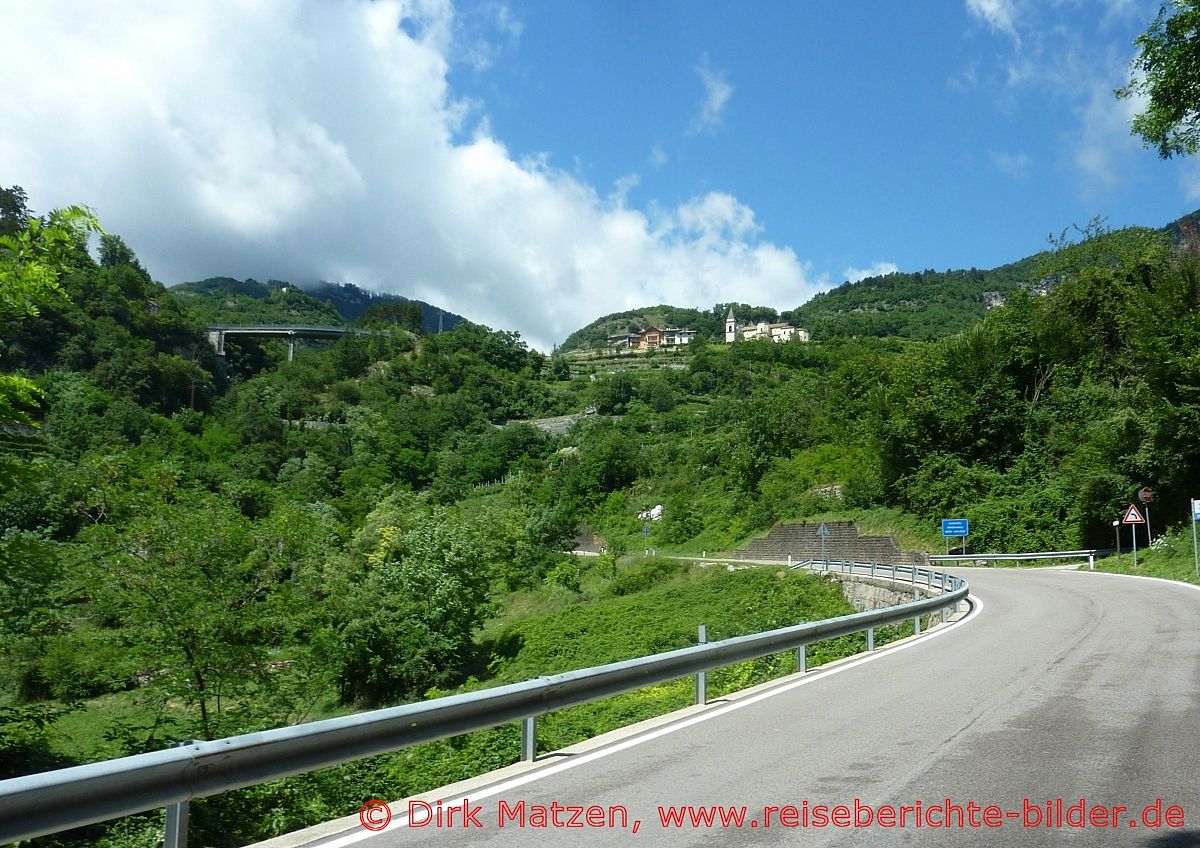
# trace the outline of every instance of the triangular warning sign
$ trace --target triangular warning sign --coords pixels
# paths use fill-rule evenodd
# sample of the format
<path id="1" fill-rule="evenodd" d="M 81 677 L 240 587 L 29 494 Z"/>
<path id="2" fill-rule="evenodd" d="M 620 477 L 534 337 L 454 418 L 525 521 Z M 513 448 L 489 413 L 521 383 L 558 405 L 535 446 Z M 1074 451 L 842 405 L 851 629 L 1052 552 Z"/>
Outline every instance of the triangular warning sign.
<path id="1" fill-rule="evenodd" d="M 1145 519 L 1133 503 L 1131 504 L 1122 519 L 1122 523 L 1127 524 L 1146 524 Z"/>

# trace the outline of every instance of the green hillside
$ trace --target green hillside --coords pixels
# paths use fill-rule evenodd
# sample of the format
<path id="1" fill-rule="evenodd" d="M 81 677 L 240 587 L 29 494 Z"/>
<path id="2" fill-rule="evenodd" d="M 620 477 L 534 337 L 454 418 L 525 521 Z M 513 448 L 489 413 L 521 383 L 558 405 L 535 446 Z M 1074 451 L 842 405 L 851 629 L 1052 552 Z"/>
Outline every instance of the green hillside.
<path id="1" fill-rule="evenodd" d="M 389 312 L 387 306 L 413 304 L 419 311 L 419 325 L 415 322 L 411 328 L 426 333 L 450 330 L 466 319 L 424 302 L 389 293 L 376 292 L 349 284 L 318 283 L 302 287 L 276 280 L 261 282 L 253 279 L 239 280 L 227 277 L 213 277 L 202 281 L 179 283 L 168 291 L 200 321 L 206 324 L 280 324 L 341 325 L 369 320 L 371 315 L 382 316 Z"/>
<path id="2" fill-rule="evenodd" d="M 697 341 L 709 340 L 723 340 L 726 315 L 732 305 L 738 322 L 747 323 L 760 320 L 779 321 L 779 313 L 773 308 L 724 303 L 715 305 L 708 311 L 663 305 L 610 314 L 599 318 L 573 333 L 559 346 L 558 351 L 564 353 L 579 350 L 597 349 L 604 346 L 609 336 L 638 331 L 653 326 L 661 328 L 685 328 L 697 330 L 699 334 Z"/>
<path id="3" fill-rule="evenodd" d="M 864 337 L 930 339 L 952 336 L 978 323 L 989 309 L 1005 301 L 1016 291 L 1044 292 L 1056 281 L 1042 277 L 1039 269 L 1045 265 L 1049 254 L 1043 252 L 993 269 L 899 272 L 845 283 L 815 297 L 797 308 L 779 313 L 769 308 L 735 304 L 735 315 L 740 323 L 785 320 L 810 331 L 815 339 Z M 559 348 L 564 352 L 602 347 L 607 336 L 655 325 L 695 328 L 711 339 L 722 340 L 727 304 L 719 304 L 706 311 L 663 305 L 605 315 L 570 335 Z M 1200 210 L 1156 230 L 1177 243 L 1196 239 L 1200 226 Z M 1102 232 L 1097 221 L 1079 233 L 1100 246 L 1120 235 Z"/>
<path id="4" fill-rule="evenodd" d="M 264 282 L 248 279 L 241 281 L 226 277 L 213 277 L 202 281 L 181 283 L 168 289 L 184 308 L 206 325 L 227 324 L 266 324 L 343 325 L 348 322 L 332 305 L 288 283 L 275 280 Z"/>
<path id="5" fill-rule="evenodd" d="M 771 308 L 732 303 L 738 323 L 787 321 L 810 331 L 814 338 L 885 337 L 928 339 L 952 335 L 980 321 L 991 302 L 1000 303 L 1015 291 L 1035 287 L 1037 258 L 1031 257 L 993 270 L 931 271 L 891 274 L 844 284 L 817 296 L 801 307 L 780 313 Z M 717 304 L 707 311 L 663 305 L 605 315 L 571 334 L 559 348 L 561 353 L 603 347 L 608 336 L 655 326 L 694 328 L 709 339 L 723 340 L 726 314 L 730 304 Z"/>
<path id="6" fill-rule="evenodd" d="M 427 334 L 451 330 L 465 319 L 461 316 L 420 300 L 415 300 L 396 294 L 365 289 L 349 283 L 339 284 L 320 282 L 304 286 L 303 290 L 318 299 L 329 304 L 349 322 L 359 322 L 367 316 L 368 310 L 392 305 L 413 304 L 419 308 L 421 313 L 420 331 Z"/>
<path id="7" fill-rule="evenodd" d="M 1033 287 L 1037 281 L 1037 260 L 1031 257 L 993 270 L 983 271 L 976 269 L 940 272 L 929 270 L 913 273 L 900 272 L 844 284 L 814 297 L 807 303 L 785 314 L 788 320 L 809 330 L 814 338 L 888 336 L 921 339 L 931 339 L 955 334 L 980 321 L 988 308 L 988 302 L 997 303 L 1019 290 Z M 989 292 L 999 296 L 984 296 Z"/>

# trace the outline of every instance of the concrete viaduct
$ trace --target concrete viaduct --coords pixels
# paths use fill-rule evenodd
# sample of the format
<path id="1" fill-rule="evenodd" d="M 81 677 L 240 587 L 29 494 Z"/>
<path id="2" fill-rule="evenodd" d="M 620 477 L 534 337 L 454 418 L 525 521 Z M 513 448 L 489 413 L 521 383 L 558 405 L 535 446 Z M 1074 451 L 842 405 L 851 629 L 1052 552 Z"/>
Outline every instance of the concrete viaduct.
<path id="1" fill-rule="evenodd" d="M 286 339 L 288 346 L 288 362 L 294 361 L 295 347 L 297 338 L 318 339 L 335 339 L 347 334 L 369 335 L 370 331 L 345 327 L 286 325 L 260 325 L 252 326 L 214 325 L 207 328 L 209 340 L 218 355 L 225 356 L 225 342 L 228 337 L 271 338 L 279 338 Z"/>

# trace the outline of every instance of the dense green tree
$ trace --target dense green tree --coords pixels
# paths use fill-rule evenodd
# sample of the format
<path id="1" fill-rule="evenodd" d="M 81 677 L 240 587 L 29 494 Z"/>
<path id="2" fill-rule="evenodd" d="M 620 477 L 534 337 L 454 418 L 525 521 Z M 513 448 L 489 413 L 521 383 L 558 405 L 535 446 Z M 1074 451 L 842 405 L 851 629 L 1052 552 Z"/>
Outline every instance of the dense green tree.
<path id="1" fill-rule="evenodd" d="M 99 524 L 87 533 L 88 551 L 78 564 L 94 604 L 139 637 L 132 647 L 146 680 L 166 698 L 179 700 L 198 709 L 197 732 L 207 740 L 233 729 L 225 722 L 229 709 L 238 706 L 252 680 L 265 674 L 268 651 L 261 634 L 272 625 L 268 589 L 280 576 L 250 555 L 253 549 L 247 521 L 230 504 L 212 496 L 172 496 L 170 501 L 146 503 L 143 514 L 124 529 Z"/>
<path id="2" fill-rule="evenodd" d="M 455 682 L 471 655 L 471 633 L 483 620 L 487 570 L 479 566 L 487 560 L 483 540 L 468 526 L 441 509 L 419 509 L 411 496 L 388 499 L 370 515 L 354 546 L 365 554 L 367 574 L 349 596 L 346 622 L 341 631 L 341 661 L 340 686 L 344 700 L 380 704 L 421 697 L 429 687 Z"/>
<path id="3" fill-rule="evenodd" d="M 28 200 L 27 194 L 21 186 L 13 186 L 6 189 L 0 187 L 0 235 L 7 236 L 12 236 L 26 227 L 28 219 L 32 216 L 27 206 Z"/>

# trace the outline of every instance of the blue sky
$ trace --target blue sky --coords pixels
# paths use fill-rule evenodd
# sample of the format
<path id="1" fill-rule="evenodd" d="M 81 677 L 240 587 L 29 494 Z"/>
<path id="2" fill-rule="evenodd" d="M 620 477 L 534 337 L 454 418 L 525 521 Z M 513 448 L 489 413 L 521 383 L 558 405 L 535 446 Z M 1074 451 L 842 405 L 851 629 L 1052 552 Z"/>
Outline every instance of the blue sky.
<path id="1" fill-rule="evenodd" d="M 548 152 L 553 162 L 604 188 L 634 172 L 640 181 L 627 194 L 632 206 L 673 205 L 710 189 L 728 191 L 755 211 L 765 236 L 790 245 L 825 274 L 888 260 L 903 268 L 992 267 L 1041 248 L 1048 232 L 1104 215 L 1112 226 L 1164 223 L 1200 205 L 1200 171 L 1159 160 L 1126 132 L 1122 105 L 1111 96 L 1133 55 L 1132 41 L 1154 15 L 1157 3 L 1060 2 L 975 4 L 943 2 L 826 4 L 775 2 L 737 8 L 719 3 L 523 3 L 513 7 L 523 25 L 518 42 L 483 73 L 462 65 L 453 78 L 462 90 L 485 101 L 492 127 L 517 156 Z M 722 81 L 730 92 L 711 127 L 694 131 L 706 93 L 704 72 Z M 989 20 L 987 8 L 1012 12 Z"/>
<path id="2" fill-rule="evenodd" d="M 205 3 L 65 0 L 36 6 L 0 4 L 0 85 L 14 94 L 11 125 L 0 138 L 0 183 L 24 185 L 38 210 L 80 201 L 96 208 L 108 230 L 122 234 L 157 278 L 168 283 L 213 276 L 349 281 L 426 299 L 497 328 L 515 329 L 541 350 L 603 313 L 662 302 L 703 307 L 731 299 L 791 309 L 820 291 L 870 271 L 992 267 L 1042 249 L 1048 234 L 1101 215 L 1112 225 L 1161 225 L 1200 205 L 1200 163 L 1160 160 L 1127 133 L 1136 104 L 1112 96 L 1158 3 L 1139 0 L 948 0 L 854 4 L 497 0 L 326 0 Z"/>

